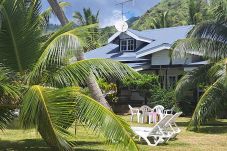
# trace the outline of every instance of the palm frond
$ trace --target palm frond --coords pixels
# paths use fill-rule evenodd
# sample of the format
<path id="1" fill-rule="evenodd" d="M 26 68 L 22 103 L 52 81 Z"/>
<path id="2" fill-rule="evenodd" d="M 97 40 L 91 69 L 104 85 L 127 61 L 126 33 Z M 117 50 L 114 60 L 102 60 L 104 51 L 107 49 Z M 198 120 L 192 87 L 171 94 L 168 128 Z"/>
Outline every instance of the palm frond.
<path id="1" fill-rule="evenodd" d="M 138 150 L 137 146 L 131 137 L 132 132 L 127 124 L 113 113 L 94 100 L 81 93 L 79 89 L 75 87 L 70 87 L 62 89 L 57 89 L 47 88 L 40 86 L 36 85 L 31 87 L 25 95 L 23 99 L 23 103 L 21 111 L 21 119 L 23 127 L 28 128 L 36 126 L 41 135 L 46 142 L 51 146 L 56 149 L 61 150 L 71 150 L 74 144 L 69 141 L 71 136 L 74 136 L 67 130 L 77 118 L 81 123 L 86 124 L 90 128 L 100 133 L 110 141 L 110 143 L 115 143 L 118 150 L 122 150 L 126 149 L 131 150 Z"/>
<path id="2" fill-rule="evenodd" d="M 19 88 L 13 83 L 9 77 L 12 77 L 12 74 L 15 74 L 13 73 L 11 73 L 7 68 L 3 67 L 0 66 L 0 105 L 10 105 L 17 104 L 20 98 Z"/>
<path id="3" fill-rule="evenodd" d="M 30 128 L 37 127 L 37 129 L 43 138 L 47 143 L 49 145 L 55 149 L 65 151 L 69 151 L 73 150 L 70 144 L 66 139 L 71 137 L 71 135 L 68 131 L 63 128 L 63 125 L 68 125 L 68 119 L 72 116 L 69 116 L 71 111 L 75 110 L 75 104 L 72 100 L 68 99 L 70 101 L 64 100 L 64 102 L 61 102 L 63 101 L 57 99 L 57 97 L 53 96 L 54 90 L 50 88 L 46 88 L 36 85 L 38 86 L 32 86 L 27 92 L 23 98 L 22 106 L 20 114 L 20 119 L 22 126 L 26 129 Z M 58 118 L 63 116 L 64 114 L 64 118 L 60 119 Z M 55 97 L 54 101 L 53 97 Z M 63 94 L 62 92 L 60 95 Z"/>
<path id="4" fill-rule="evenodd" d="M 203 83 L 209 82 L 208 72 L 212 65 L 205 65 L 185 74 L 179 81 L 176 86 L 175 91 L 176 96 L 179 101 L 187 92 L 188 91 L 192 89 L 196 89 L 198 86 L 198 84 Z"/>
<path id="5" fill-rule="evenodd" d="M 83 47 L 85 47 L 86 43 L 85 44 L 86 36 L 90 33 L 89 29 L 95 27 L 96 25 L 83 26 L 72 29 L 74 23 L 70 23 L 60 29 L 54 34 L 49 38 L 47 42 L 45 42 L 41 49 L 44 50 L 41 56 L 37 62 L 34 66 L 34 67 L 28 78 L 28 83 L 31 83 L 31 81 L 39 83 L 38 81 L 43 78 L 43 77 L 47 71 L 51 73 L 53 73 L 58 69 L 63 66 L 69 64 L 69 57 L 78 56 L 82 51 Z"/>
<path id="6" fill-rule="evenodd" d="M 193 114 L 192 118 L 188 127 L 189 130 L 199 130 L 200 126 L 200 125 L 204 124 L 211 119 L 216 117 L 217 113 L 219 113 L 221 110 L 223 106 L 223 101 L 225 100 L 226 96 L 226 90 L 223 84 L 226 81 L 222 78 L 219 79 L 207 89 L 200 99 Z"/>
<path id="7" fill-rule="evenodd" d="M 49 82 L 53 84 L 53 86 L 60 86 L 60 87 L 77 85 L 78 83 L 83 86 L 86 81 L 87 77 L 92 73 L 98 78 L 104 78 L 110 80 L 110 79 L 114 80 L 118 80 L 123 79 L 123 78 L 128 76 L 133 77 L 139 76 L 139 73 L 134 70 L 128 66 L 122 63 L 108 59 L 88 59 L 90 60 L 86 60 L 78 61 L 73 64 L 64 67 L 60 69 L 55 73 L 52 76 L 53 80 Z"/>
<path id="8" fill-rule="evenodd" d="M 227 45 L 227 26 L 218 22 L 210 21 L 208 21 L 200 24 L 194 27 L 194 28 L 189 34 L 187 39 L 182 40 L 178 41 L 176 45 L 174 47 L 174 56 L 177 57 L 184 57 L 187 53 L 192 54 L 199 55 L 217 60 L 221 58 L 224 59 L 227 55 L 226 51 Z"/>
<path id="9" fill-rule="evenodd" d="M 38 9 L 40 7 L 33 7 L 33 15 L 28 9 L 27 6 L 23 0 L 11 0 L 9 1 L 3 1 L 0 6 L 0 10 L 2 18 L 2 26 L 0 32 L 0 62 L 4 64 L 4 65 L 13 69 L 16 71 L 24 72 L 26 70 L 31 67 L 31 66 L 37 59 L 39 55 L 39 37 L 41 33 L 39 26 L 40 22 L 35 10 L 34 9 Z M 30 22 L 32 16 L 33 20 Z"/>
<path id="10" fill-rule="evenodd" d="M 5 68 L 0 66 L 0 130 L 3 130 L 8 123 L 14 118 L 12 110 L 16 107 L 15 106 L 18 102 L 20 98 L 20 94 L 18 89 L 12 82 L 9 78 L 11 75 L 8 69 Z"/>
<path id="11" fill-rule="evenodd" d="M 12 110 L 9 108 L 5 106 L 2 106 L 0 103 L 0 130 L 4 130 L 9 123 L 9 122 L 13 120 L 14 116 Z"/>

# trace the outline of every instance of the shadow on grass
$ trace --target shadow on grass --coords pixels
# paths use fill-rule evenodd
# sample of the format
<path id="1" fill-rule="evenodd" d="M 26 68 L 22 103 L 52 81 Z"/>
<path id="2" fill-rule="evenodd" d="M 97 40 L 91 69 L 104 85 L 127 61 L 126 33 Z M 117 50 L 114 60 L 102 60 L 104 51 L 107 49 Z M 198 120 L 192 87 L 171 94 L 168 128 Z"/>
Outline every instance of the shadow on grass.
<path id="1" fill-rule="evenodd" d="M 9 151 L 7 150 L 13 151 L 11 150 L 16 151 L 51 151 L 50 146 L 49 148 L 43 140 L 28 139 L 24 139 L 26 140 L 14 141 L 10 141 L 0 140 L 0 151 Z"/>
<path id="2" fill-rule="evenodd" d="M 198 132 L 200 133 L 215 134 L 220 134 L 227 133 L 227 125 L 225 126 L 202 126 L 199 130 Z"/>
<path id="3" fill-rule="evenodd" d="M 16 141 L 12 141 L 0 140 L 0 151 L 54 151 L 42 140 L 30 139 L 26 139 L 24 140 Z M 100 142 L 94 142 L 79 141 L 75 142 L 76 145 L 75 150 L 78 151 L 104 151 L 106 150 L 96 149 L 90 149 L 89 147 L 97 145 L 101 145 L 104 143 Z M 89 148 L 86 148 L 87 147 Z"/>

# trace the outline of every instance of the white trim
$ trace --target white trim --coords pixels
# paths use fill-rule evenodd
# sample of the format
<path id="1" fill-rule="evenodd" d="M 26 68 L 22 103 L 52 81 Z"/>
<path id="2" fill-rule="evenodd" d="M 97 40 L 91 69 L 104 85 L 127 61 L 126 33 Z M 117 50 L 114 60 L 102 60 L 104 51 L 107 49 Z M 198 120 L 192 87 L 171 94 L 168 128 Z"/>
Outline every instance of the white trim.
<path id="1" fill-rule="evenodd" d="M 134 70 L 138 72 L 139 71 L 146 70 L 144 69 L 149 69 L 150 67 L 150 65 L 145 65 L 141 67 L 137 67 L 133 68 Z"/>
<path id="2" fill-rule="evenodd" d="M 129 31 L 123 32 L 119 32 L 119 31 L 116 33 L 108 39 L 108 43 L 110 43 L 115 39 L 122 33 L 124 33 L 133 38 L 139 41 L 141 41 L 150 43 L 153 41 L 150 39 L 146 38 L 137 36 L 137 35 Z"/>
<path id="3" fill-rule="evenodd" d="M 142 51 L 142 53 L 137 55 L 136 58 L 142 57 L 147 55 L 152 54 L 156 52 L 161 51 L 166 49 L 170 49 L 172 47 L 168 46 L 162 46 L 164 45 L 160 46 L 154 49 L 150 49 L 150 50 L 143 53 Z"/>
<path id="4" fill-rule="evenodd" d="M 139 41 L 141 41 L 150 43 L 153 41 L 150 39 L 146 38 L 137 36 L 137 35 L 129 31 L 126 31 L 126 34 L 130 36 Z"/>
<path id="5" fill-rule="evenodd" d="M 186 72 L 190 72 L 198 68 L 199 67 L 184 67 L 184 71 Z"/>
<path id="6" fill-rule="evenodd" d="M 133 39 L 121 39 L 120 42 L 120 47 L 119 45 L 120 49 L 121 52 L 127 52 L 125 51 L 129 52 L 133 52 L 135 49 L 135 40 Z M 132 45 L 133 43 L 133 49 L 132 50 L 128 50 L 129 46 L 129 41 L 133 41 Z M 126 48 L 126 50 L 122 50 L 122 42 L 125 41 L 126 41 L 126 45 L 124 45 Z"/>
<path id="7" fill-rule="evenodd" d="M 108 43 L 110 43 L 119 36 L 122 32 L 118 32 L 120 31 L 117 32 L 108 39 Z"/>

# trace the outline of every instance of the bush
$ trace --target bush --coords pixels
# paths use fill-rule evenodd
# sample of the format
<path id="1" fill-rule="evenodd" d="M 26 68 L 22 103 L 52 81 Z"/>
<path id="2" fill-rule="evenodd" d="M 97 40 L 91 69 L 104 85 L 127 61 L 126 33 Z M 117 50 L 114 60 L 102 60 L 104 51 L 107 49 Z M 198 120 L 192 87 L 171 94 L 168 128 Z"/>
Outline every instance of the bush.
<path id="1" fill-rule="evenodd" d="M 142 75 L 135 78 L 126 78 L 121 81 L 122 86 L 125 87 L 129 88 L 130 89 L 144 91 L 142 90 L 147 90 L 152 89 L 158 87 L 160 87 L 159 78 L 157 75 L 151 74 L 142 74 Z"/>
<path id="2" fill-rule="evenodd" d="M 167 109 L 171 109 L 174 105 L 176 108 L 176 102 L 175 95 L 173 90 L 171 90 L 161 89 L 160 87 L 155 89 L 150 89 L 149 94 L 150 92 L 150 97 L 148 99 L 148 105 L 152 107 L 156 106 L 157 105 L 161 105 L 165 107 Z"/>

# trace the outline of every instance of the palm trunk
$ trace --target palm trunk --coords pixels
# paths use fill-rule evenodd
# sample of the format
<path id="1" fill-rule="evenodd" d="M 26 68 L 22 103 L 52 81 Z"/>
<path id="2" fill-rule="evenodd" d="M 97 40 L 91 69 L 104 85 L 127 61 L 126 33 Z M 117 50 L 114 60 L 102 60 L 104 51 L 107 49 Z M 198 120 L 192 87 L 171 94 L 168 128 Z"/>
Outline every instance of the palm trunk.
<path id="1" fill-rule="evenodd" d="M 88 87 L 90 92 L 91 92 L 92 98 L 99 102 L 100 103 L 107 108 L 111 110 L 111 106 L 109 104 L 106 100 L 93 74 L 92 74 L 86 79 L 87 83 L 86 83 Z M 53 10 L 55 14 L 56 15 L 63 26 L 67 24 L 69 22 L 62 9 L 57 1 L 58 0 L 48 0 L 49 3 Z M 84 53 L 82 52 L 77 58 L 78 61 L 86 59 L 84 57 Z"/>

